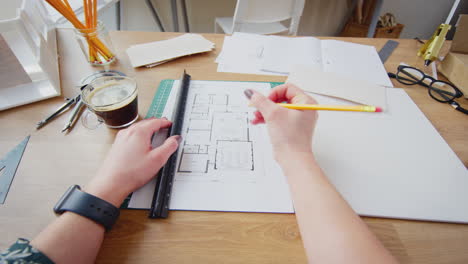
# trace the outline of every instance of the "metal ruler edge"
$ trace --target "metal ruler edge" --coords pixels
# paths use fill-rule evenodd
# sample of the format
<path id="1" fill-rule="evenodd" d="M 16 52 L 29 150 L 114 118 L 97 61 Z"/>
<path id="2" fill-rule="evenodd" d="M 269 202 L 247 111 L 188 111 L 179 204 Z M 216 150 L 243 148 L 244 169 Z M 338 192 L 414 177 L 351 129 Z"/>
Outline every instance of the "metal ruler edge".
<path id="1" fill-rule="evenodd" d="M 384 64 L 396 48 L 399 44 L 399 42 L 392 40 L 388 40 L 381 49 L 378 53 L 379 56 L 383 64 Z"/>

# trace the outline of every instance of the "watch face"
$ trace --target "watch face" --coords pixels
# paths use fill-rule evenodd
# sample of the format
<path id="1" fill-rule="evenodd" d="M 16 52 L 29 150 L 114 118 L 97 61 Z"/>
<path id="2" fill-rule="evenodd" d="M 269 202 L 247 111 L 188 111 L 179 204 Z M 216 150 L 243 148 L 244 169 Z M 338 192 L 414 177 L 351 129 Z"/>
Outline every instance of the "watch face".
<path id="1" fill-rule="evenodd" d="M 70 187 L 67 190 L 59 200 L 56 204 L 53 209 L 56 214 L 61 214 L 65 211 L 63 210 L 62 209 L 63 205 L 65 202 L 71 195 L 75 190 L 81 190 L 80 186 L 78 185 L 74 185 Z"/>

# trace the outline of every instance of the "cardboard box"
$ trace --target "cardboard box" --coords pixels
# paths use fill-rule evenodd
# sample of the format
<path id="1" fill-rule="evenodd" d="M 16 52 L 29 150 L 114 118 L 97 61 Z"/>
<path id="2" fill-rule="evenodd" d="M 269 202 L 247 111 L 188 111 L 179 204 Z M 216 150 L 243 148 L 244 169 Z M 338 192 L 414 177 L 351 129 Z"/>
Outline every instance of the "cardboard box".
<path id="1" fill-rule="evenodd" d="M 463 53 L 468 54 L 468 14 L 461 14 L 459 18 L 456 29 L 452 44 L 451 49 L 452 52 Z"/>
<path id="2" fill-rule="evenodd" d="M 439 66 L 439 71 L 451 82 L 461 90 L 464 94 L 465 98 L 468 98 L 468 29 L 468 15 L 460 15 L 460 17 L 454 38 L 451 47 L 450 51 Z"/>
<path id="3" fill-rule="evenodd" d="M 442 62 L 439 67 L 439 71 L 448 79 L 458 88 L 464 93 L 464 97 L 468 99 L 468 54 L 454 53 L 450 52 L 445 58 Z"/>

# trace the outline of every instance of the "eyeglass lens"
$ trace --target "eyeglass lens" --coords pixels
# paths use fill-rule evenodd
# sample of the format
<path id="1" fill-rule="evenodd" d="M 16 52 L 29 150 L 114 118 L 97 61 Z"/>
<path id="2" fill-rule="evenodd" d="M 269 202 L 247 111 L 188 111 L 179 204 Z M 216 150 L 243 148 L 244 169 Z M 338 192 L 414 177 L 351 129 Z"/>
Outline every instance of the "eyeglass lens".
<path id="1" fill-rule="evenodd" d="M 424 73 L 417 69 L 408 67 L 404 67 L 400 69 L 399 69 L 397 73 L 397 80 L 404 84 L 410 85 L 418 83 L 424 79 Z"/>
<path id="2" fill-rule="evenodd" d="M 456 96 L 456 89 L 451 85 L 447 83 L 440 81 L 436 81 L 432 83 L 430 88 L 429 91 L 430 96 L 436 100 L 442 102 L 447 102 L 453 100 Z"/>

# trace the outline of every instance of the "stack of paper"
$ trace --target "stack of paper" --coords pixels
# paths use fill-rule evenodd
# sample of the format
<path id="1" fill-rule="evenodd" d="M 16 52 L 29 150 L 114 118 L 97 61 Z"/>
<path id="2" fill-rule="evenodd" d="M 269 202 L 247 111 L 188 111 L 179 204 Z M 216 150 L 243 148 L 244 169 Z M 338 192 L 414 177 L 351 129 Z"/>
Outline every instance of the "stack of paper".
<path id="1" fill-rule="evenodd" d="M 352 79 L 369 82 L 378 85 L 393 87 L 382 64 L 374 47 L 341 41 L 331 40 L 322 40 L 311 37 L 302 37 L 294 38 L 274 36 L 268 36 L 235 32 L 231 37 L 225 37 L 223 49 L 216 61 L 218 64 L 218 72 L 229 72 L 259 74 L 286 75 L 297 65 L 303 65 L 316 68 L 324 72 L 332 72 Z"/>
<path id="2" fill-rule="evenodd" d="M 152 67 L 177 58 L 189 55 L 206 52 L 213 50 L 215 45 L 214 43 L 197 34 L 185 34 L 181 36 L 167 40 L 153 42 L 131 46 L 127 49 L 127 53 L 130 59 L 130 61 L 133 67 L 138 67 L 143 66 Z"/>

